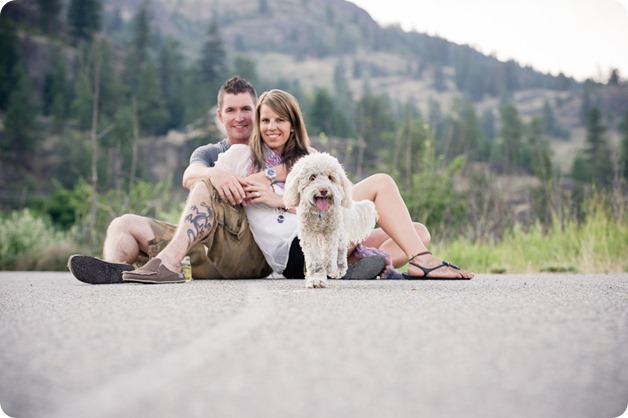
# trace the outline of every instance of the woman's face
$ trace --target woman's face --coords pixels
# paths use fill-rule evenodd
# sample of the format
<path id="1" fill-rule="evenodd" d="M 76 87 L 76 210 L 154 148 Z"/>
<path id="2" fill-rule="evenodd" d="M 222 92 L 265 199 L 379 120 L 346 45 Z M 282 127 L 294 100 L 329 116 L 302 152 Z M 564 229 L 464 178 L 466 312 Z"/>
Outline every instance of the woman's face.
<path id="1" fill-rule="evenodd" d="M 290 121 L 277 114 L 266 104 L 262 104 L 260 108 L 260 131 L 263 141 L 272 149 L 278 153 L 281 154 L 285 145 L 290 137 L 290 135 L 292 128 Z"/>

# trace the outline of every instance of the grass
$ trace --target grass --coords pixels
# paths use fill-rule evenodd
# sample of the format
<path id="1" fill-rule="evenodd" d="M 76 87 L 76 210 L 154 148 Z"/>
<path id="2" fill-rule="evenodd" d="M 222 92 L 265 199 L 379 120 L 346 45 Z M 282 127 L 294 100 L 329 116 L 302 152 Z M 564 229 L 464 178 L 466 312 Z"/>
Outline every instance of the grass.
<path id="1" fill-rule="evenodd" d="M 593 205 L 585 222 L 579 223 L 575 220 L 570 220 L 562 227 L 556 222 L 549 229 L 537 224 L 526 230 L 520 227 L 515 228 L 498 243 L 491 244 L 466 241 L 462 239 L 433 246 L 435 254 L 476 273 L 519 273 L 552 272 L 602 273 L 613 272 L 628 272 L 628 262 L 625 257 L 628 252 L 628 225 L 621 220 L 616 220 L 601 205 Z"/>
<path id="2" fill-rule="evenodd" d="M 569 220 L 562 227 L 556 220 L 550 228 L 537 224 L 529 228 L 515 227 L 497 243 L 472 242 L 463 238 L 450 242 L 433 242 L 430 247 L 434 254 L 477 274 L 488 273 L 500 274 L 505 273 L 569 272 L 588 273 L 628 272 L 628 224 L 625 210 L 615 216 L 603 199 L 593 199 L 586 208 L 587 216 L 585 221 Z M 0 270 L 64 270 L 69 255 L 80 251 L 76 230 L 59 231 L 47 220 L 34 215 L 28 210 L 14 212 L 5 217 L 0 217 Z M 162 213 L 162 217 L 175 222 L 179 212 L 173 209 L 170 213 Z M 399 270 L 406 271 L 406 265 Z"/>

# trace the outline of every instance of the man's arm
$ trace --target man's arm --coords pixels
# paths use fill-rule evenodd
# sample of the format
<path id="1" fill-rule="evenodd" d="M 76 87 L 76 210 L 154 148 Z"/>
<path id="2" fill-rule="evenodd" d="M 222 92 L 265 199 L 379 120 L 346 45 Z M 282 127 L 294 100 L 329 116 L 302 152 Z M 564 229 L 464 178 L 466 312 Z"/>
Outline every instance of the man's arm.
<path id="1" fill-rule="evenodd" d="M 239 177 L 235 174 L 219 167 L 208 167 L 200 163 L 192 163 L 185 171 L 183 177 L 183 187 L 190 189 L 198 180 L 205 179 L 209 179 L 215 189 L 218 193 L 222 200 L 227 201 L 233 205 L 242 203 L 246 196 L 243 188 L 244 180 Z"/>
<path id="2" fill-rule="evenodd" d="M 201 163 L 193 163 L 188 166 L 184 172 L 182 180 L 182 184 L 184 188 L 191 189 L 192 185 L 198 181 L 205 178 L 209 178 L 212 167 L 209 167 Z"/>
<path id="3" fill-rule="evenodd" d="M 198 148 L 193 152 L 190 158 L 190 163 L 183 175 L 182 181 L 183 187 L 190 189 L 198 180 L 209 179 L 221 198 L 235 205 L 241 203 L 245 197 L 245 193 L 242 185 L 244 180 L 235 175 L 234 173 L 215 166 L 217 160 L 219 155 L 226 151 L 228 147 L 226 139 L 218 143 L 205 145 Z"/>

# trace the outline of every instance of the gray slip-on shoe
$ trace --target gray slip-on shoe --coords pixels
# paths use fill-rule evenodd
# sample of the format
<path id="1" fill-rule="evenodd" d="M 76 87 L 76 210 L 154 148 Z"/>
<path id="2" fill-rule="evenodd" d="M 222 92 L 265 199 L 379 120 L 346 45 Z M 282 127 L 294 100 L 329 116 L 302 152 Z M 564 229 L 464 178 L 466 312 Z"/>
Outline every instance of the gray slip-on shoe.
<path id="1" fill-rule="evenodd" d="M 376 278 L 383 270 L 387 264 L 385 256 L 375 255 L 370 256 L 366 256 L 355 263 L 348 266 L 347 273 L 341 278 L 347 280 L 371 280 Z"/>
<path id="2" fill-rule="evenodd" d="M 105 261 L 95 257 L 77 254 L 69 257 L 67 266 L 69 270 L 79 281 L 90 284 L 108 284 L 123 283 L 122 278 L 122 272 L 135 269 L 132 265 L 124 263 L 114 263 Z"/>
<path id="3" fill-rule="evenodd" d="M 122 280 L 125 282 L 131 282 L 151 284 L 159 284 L 182 283 L 186 281 L 185 276 L 181 273 L 177 273 L 170 270 L 164 266 L 159 258 L 153 258 L 140 268 L 132 271 L 126 271 L 122 273 Z"/>

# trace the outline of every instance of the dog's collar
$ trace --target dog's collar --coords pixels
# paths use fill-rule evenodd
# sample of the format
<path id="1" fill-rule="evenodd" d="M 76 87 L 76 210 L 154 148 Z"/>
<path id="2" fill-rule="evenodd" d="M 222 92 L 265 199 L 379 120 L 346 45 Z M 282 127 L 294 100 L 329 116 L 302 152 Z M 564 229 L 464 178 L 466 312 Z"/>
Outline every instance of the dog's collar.
<path id="1" fill-rule="evenodd" d="M 319 210 L 319 219 L 321 219 L 325 216 L 326 212 L 326 211 L 321 210 L 320 212 Z"/>

